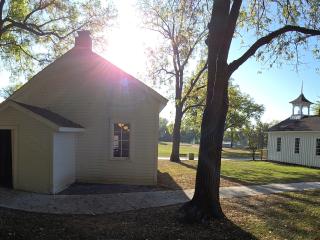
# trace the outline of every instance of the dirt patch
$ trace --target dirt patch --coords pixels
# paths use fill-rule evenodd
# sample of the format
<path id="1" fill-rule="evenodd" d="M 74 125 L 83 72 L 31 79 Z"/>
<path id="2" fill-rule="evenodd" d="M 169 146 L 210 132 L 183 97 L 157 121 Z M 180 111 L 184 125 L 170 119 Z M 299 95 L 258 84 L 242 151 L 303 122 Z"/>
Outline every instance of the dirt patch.
<path id="1" fill-rule="evenodd" d="M 164 189 L 176 190 L 187 189 L 193 189 L 195 186 L 196 174 L 195 170 L 194 172 L 186 173 L 180 173 L 170 174 L 166 172 L 162 172 L 158 171 L 158 187 Z M 220 187 L 241 186 L 241 182 L 237 182 L 229 179 L 222 176 L 220 180 Z"/>

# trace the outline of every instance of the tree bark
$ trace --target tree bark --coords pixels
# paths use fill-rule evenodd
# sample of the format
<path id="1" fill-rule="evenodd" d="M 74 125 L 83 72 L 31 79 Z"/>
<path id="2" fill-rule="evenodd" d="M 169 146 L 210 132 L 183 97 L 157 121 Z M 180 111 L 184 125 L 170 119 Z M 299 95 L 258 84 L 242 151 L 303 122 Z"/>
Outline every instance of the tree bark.
<path id="1" fill-rule="evenodd" d="M 252 150 L 252 159 L 255 160 L 255 150 Z"/>
<path id="2" fill-rule="evenodd" d="M 183 117 L 182 107 L 178 106 L 176 106 L 176 110 L 174 126 L 173 130 L 172 149 L 170 159 L 170 161 L 175 162 L 180 162 L 180 139 L 181 135 L 180 131 L 181 129 L 182 115 Z"/>
<path id="3" fill-rule="evenodd" d="M 211 20 L 209 24 L 209 33 L 207 41 L 208 49 L 208 72 L 206 105 L 203 114 L 201 129 L 201 133 L 199 155 L 194 196 L 192 200 L 183 205 L 180 210 L 180 220 L 188 222 L 205 222 L 211 219 L 220 219 L 225 216 L 221 208 L 219 196 L 222 144 L 226 118 L 228 107 L 228 80 L 230 77 L 228 70 L 227 58 L 231 40 L 233 34 L 228 34 L 235 24 L 232 20 L 229 19 L 230 2 L 229 0 L 214 1 Z"/>
<path id="4" fill-rule="evenodd" d="M 221 159 L 222 142 L 223 138 L 225 121 L 228 107 L 228 79 L 223 70 L 228 65 L 224 65 L 217 72 L 218 77 L 215 83 L 215 89 L 212 101 L 209 101 L 204 111 L 201 129 L 201 134 L 198 165 L 196 179 L 195 193 L 191 201 L 186 203 L 180 210 L 180 219 L 187 222 L 204 222 L 214 218 L 219 219 L 223 218 L 224 214 L 220 206 L 219 193 L 220 181 Z"/>
<path id="5" fill-rule="evenodd" d="M 230 148 L 233 148 L 234 137 L 234 133 L 232 128 L 231 130 L 231 134 L 230 139 L 231 137 L 230 142 Z"/>
<path id="6" fill-rule="evenodd" d="M 220 205 L 219 197 L 219 193 L 221 162 L 221 153 L 224 128 L 228 106 L 228 80 L 234 71 L 249 58 L 254 55 L 259 48 L 269 43 L 275 38 L 285 33 L 294 31 L 305 34 L 316 35 L 320 35 L 320 30 L 308 29 L 303 27 L 287 25 L 259 39 L 238 59 L 228 65 L 227 60 L 233 35 L 234 35 L 236 24 L 238 18 L 242 0 L 233 0 L 231 10 L 230 9 L 231 0 L 215 0 L 213 4 L 211 20 L 209 24 L 209 34 L 206 42 L 208 46 L 208 70 L 207 97 L 201 127 L 201 137 L 200 142 L 199 157 L 194 195 L 192 200 L 181 206 L 179 218 L 187 222 L 203 222 L 215 218 L 217 219 L 225 217 Z"/>

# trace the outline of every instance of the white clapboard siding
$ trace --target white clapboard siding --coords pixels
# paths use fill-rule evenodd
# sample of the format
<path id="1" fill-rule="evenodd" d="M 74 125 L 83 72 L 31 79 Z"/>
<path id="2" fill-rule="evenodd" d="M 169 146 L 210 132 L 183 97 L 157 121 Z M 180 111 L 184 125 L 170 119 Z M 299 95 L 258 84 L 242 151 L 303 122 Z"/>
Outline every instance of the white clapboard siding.
<path id="1" fill-rule="evenodd" d="M 160 106 L 165 101 L 157 98 L 158 96 L 147 91 L 145 86 L 101 58 L 91 54 L 73 54 L 69 52 L 64 56 L 38 74 L 20 91 L 11 98 L 28 104 L 46 108 L 82 125 L 86 130 L 82 133 L 77 134 L 75 141 L 76 151 L 75 155 L 76 163 L 76 180 L 87 182 L 109 182 L 135 184 L 156 184 L 157 152 L 158 118 Z M 130 123 L 132 130 L 130 137 L 130 160 L 112 160 L 111 155 L 111 139 L 112 135 L 111 128 L 113 121 L 121 121 Z"/>
<path id="2" fill-rule="evenodd" d="M 53 138 L 53 131 L 38 121 L 25 114 L 22 113 L 11 107 L 9 107 L 0 112 L 0 128 L 9 129 L 13 129 L 13 149 L 14 153 L 13 160 L 13 170 L 14 188 L 28 191 L 50 193 L 52 184 L 52 174 L 51 169 Z"/>
<path id="3" fill-rule="evenodd" d="M 57 193 L 72 184 L 75 180 L 75 133 L 64 133 L 58 132 L 60 133 L 54 133 L 53 138 L 54 145 L 53 146 L 53 161 L 52 165 L 53 179 L 53 187 L 52 192 Z"/>
<path id="4" fill-rule="evenodd" d="M 320 137 L 320 132 L 295 132 L 268 132 L 268 159 L 272 161 L 276 161 L 313 167 L 320 167 L 320 156 L 316 156 L 316 139 Z M 295 138 L 300 138 L 300 153 L 294 153 Z M 279 152 L 276 151 L 277 139 L 279 137 L 281 137 L 281 151 Z"/>

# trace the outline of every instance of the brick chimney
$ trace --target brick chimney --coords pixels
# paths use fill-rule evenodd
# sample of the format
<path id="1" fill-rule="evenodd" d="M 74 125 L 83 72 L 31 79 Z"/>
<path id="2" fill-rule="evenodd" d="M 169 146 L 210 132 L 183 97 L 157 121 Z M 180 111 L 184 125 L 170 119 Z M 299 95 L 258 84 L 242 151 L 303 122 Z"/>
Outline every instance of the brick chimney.
<path id="1" fill-rule="evenodd" d="M 86 30 L 80 30 L 82 31 L 77 31 L 78 36 L 75 39 L 75 47 L 78 48 L 92 50 L 92 40 L 90 36 L 90 31 Z"/>

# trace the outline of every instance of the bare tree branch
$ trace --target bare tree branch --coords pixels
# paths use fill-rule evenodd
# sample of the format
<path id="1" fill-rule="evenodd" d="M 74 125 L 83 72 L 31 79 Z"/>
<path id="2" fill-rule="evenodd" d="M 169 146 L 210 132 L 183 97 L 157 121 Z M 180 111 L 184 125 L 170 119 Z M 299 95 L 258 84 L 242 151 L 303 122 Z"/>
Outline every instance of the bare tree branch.
<path id="1" fill-rule="evenodd" d="M 195 41 L 194 42 L 192 46 L 190 47 L 186 57 L 185 58 L 184 62 L 182 64 L 183 69 L 187 64 L 190 59 L 190 57 L 198 44 L 203 40 L 206 35 L 207 31 L 207 29 L 204 29 L 199 35 Z"/>
<path id="2" fill-rule="evenodd" d="M 297 32 L 313 36 L 319 36 L 320 34 L 320 30 L 306 28 L 304 27 L 289 25 L 285 25 L 287 26 L 282 27 L 259 39 L 239 58 L 230 63 L 228 67 L 228 72 L 230 76 L 237 69 L 247 60 L 256 53 L 257 50 L 261 47 L 265 45 L 270 43 L 272 40 L 281 35 L 290 32 Z"/>
<path id="3" fill-rule="evenodd" d="M 56 1 L 57 0 L 52 0 L 48 2 L 44 2 L 46 3 L 44 4 L 41 3 L 44 1 L 40 0 L 39 5 L 38 7 L 37 7 L 28 14 L 26 16 L 23 21 L 23 23 L 26 23 L 29 18 L 35 13 L 42 10 L 46 9 L 48 6 L 53 5 Z"/>
<path id="4" fill-rule="evenodd" d="M 90 22 L 88 21 L 83 23 L 76 28 L 71 30 L 71 31 L 64 35 L 61 35 L 59 34 L 55 31 L 45 31 L 40 28 L 39 25 L 24 23 L 18 22 L 10 18 L 6 20 L 11 23 L 7 25 L 4 28 L 0 29 L 0 35 L 5 32 L 11 29 L 12 28 L 16 28 L 27 31 L 34 34 L 34 35 L 41 36 L 54 36 L 60 40 L 61 40 L 67 37 L 73 33 L 77 31 Z"/>
<path id="5" fill-rule="evenodd" d="M 208 66 L 208 62 L 206 60 L 206 62 L 202 68 L 198 71 L 196 75 L 191 81 L 190 86 L 182 99 L 182 103 L 186 103 L 185 102 L 190 94 L 194 88 L 196 84 L 199 80 L 203 73 L 204 73 Z"/>
<path id="6" fill-rule="evenodd" d="M 204 100 L 204 98 L 200 103 L 192 105 L 187 106 L 183 109 L 182 113 L 183 111 L 183 115 L 184 114 L 189 110 L 192 108 L 194 108 L 205 107 Z"/>

